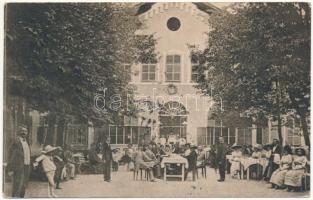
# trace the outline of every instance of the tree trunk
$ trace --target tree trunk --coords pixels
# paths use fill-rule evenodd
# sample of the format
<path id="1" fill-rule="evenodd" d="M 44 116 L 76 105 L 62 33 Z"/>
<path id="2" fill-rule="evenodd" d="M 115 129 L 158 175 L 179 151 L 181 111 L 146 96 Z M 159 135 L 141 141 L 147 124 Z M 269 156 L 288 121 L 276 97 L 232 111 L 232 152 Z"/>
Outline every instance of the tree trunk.
<path id="1" fill-rule="evenodd" d="M 280 85 L 278 81 L 277 80 L 276 85 L 278 90 L 277 93 L 276 97 L 277 109 L 277 116 L 278 128 L 278 132 L 279 142 L 281 146 L 283 141 L 282 132 L 282 126 L 281 113 L 280 104 L 281 98 L 281 94 Z"/>
<path id="2" fill-rule="evenodd" d="M 65 127 L 66 122 L 64 117 L 62 116 L 58 119 L 57 126 L 57 132 L 56 145 L 59 146 L 63 146 L 64 142 L 63 139 L 64 141 Z"/>
<path id="3" fill-rule="evenodd" d="M 308 131 L 308 127 L 305 114 L 301 114 L 300 116 L 301 120 L 301 125 L 302 129 L 305 142 L 305 146 L 306 144 L 310 149 L 310 140 Z"/>
<path id="4" fill-rule="evenodd" d="M 45 145 L 53 145 L 54 147 L 55 143 L 55 133 L 56 117 L 56 113 L 52 112 L 51 111 L 48 115 L 48 128 L 46 140 L 44 142 Z"/>
<path id="5" fill-rule="evenodd" d="M 278 126 L 278 135 L 280 144 L 281 146 L 283 142 L 282 131 L 282 123 L 280 111 L 277 116 Z"/>

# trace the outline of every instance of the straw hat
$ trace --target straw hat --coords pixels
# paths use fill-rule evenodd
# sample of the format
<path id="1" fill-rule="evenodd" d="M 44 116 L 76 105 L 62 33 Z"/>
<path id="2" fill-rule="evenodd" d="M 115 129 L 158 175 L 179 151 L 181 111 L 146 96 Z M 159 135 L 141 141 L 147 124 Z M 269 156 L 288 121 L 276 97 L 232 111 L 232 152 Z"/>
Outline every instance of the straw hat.
<path id="1" fill-rule="evenodd" d="M 256 144 L 254 147 L 255 149 L 262 150 L 262 145 L 260 144 Z"/>
<path id="2" fill-rule="evenodd" d="M 272 144 L 270 143 L 266 143 L 268 144 L 263 145 L 263 149 L 270 148 L 272 147 Z"/>
<path id="3" fill-rule="evenodd" d="M 230 147 L 233 149 L 237 148 L 241 148 L 242 146 L 236 143 L 235 143 Z"/>
<path id="4" fill-rule="evenodd" d="M 307 153 L 306 148 L 302 146 L 298 147 L 297 147 L 294 149 L 295 153 L 299 150 L 301 150 L 302 154 L 302 155 L 306 155 Z"/>
<path id="5" fill-rule="evenodd" d="M 45 146 L 43 151 L 42 152 L 43 154 L 47 154 L 48 153 L 56 150 L 60 148 L 58 147 L 53 147 L 50 145 L 46 145 L 48 146 Z"/>

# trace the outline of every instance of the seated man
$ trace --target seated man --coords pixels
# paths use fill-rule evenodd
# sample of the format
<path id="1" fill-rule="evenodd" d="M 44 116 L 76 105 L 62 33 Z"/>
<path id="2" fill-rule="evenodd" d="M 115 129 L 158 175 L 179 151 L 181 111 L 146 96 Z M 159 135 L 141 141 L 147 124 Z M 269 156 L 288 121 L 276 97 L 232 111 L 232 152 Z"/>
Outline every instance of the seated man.
<path id="1" fill-rule="evenodd" d="M 104 162 L 101 159 L 101 158 L 97 152 L 97 146 L 94 142 L 92 145 L 91 143 L 90 149 L 88 153 L 88 157 L 89 163 L 92 165 L 90 166 L 93 171 L 91 172 L 94 173 L 102 173 L 102 169 L 101 164 Z"/>
<path id="2" fill-rule="evenodd" d="M 161 171 L 160 164 L 157 158 L 156 159 L 156 155 L 152 152 L 152 144 L 147 145 L 149 146 L 145 145 L 144 148 L 145 152 L 149 159 L 152 160 L 153 164 L 153 173 L 155 177 L 160 178 L 161 176 Z"/>
<path id="3" fill-rule="evenodd" d="M 95 143 L 92 143 L 90 147 L 90 149 L 88 153 L 88 156 L 90 164 L 95 165 L 97 165 L 101 163 L 102 162 L 100 157 L 98 156 L 97 152 L 96 148 L 97 150 L 97 147 Z"/>
<path id="4" fill-rule="evenodd" d="M 139 146 L 137 150 L 133 153 L 133 157 L 135 168 L 135 172 L 141 169 L 147 170 L 148 174 L 149 177 L 150 175 L 150 181 L 155 182 L 154 176 L 152 170 L 153 166 L 153 162 L 146 154 L 141 146 Z"/>
<path id="5" fill-rule="evenodd" d="M 75 162 L 73 157 L 72 146 L 66 146 L 65 149 L 64 154 L 64 158 L 65 166 L 68 172 L 67 175 L 68 175 L 70 179 L 74 179 L 75 177 Z"/>

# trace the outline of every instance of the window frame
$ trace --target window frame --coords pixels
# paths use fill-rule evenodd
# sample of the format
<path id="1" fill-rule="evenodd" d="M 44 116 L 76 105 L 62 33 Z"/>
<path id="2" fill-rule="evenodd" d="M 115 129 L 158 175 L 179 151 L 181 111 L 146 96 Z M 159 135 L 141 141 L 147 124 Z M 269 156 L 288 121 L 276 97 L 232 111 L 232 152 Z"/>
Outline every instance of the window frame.
<path id="1" fill-rule="evenodd" d="M 165 82 L 174 83 L 178 83 L 182 82 L 182 56 L 178 54 L 167 54 L 165 58 Z M 175 57 L 178 56 L 179 58 L 179 63 L 176 63 L 175 61 Z M 172 57 L 172 61 L 170 64 L 168 61 L 168 57 L 170 56 Z M 175 75 L 179 74 L 179 80 L 175 80 Z M 178 66 L 179 66 L 179 71 L 177 72 L 174 68 Z M 171 79 L 169 81 L 168 77 L 169 73 L 171 75 Z M 171 66 L 172 70 L 168 71 L 169 66 L 170 68 Z"/>
<path id="2" fill-rule="evenodd" d="M 155 82 L 157 79 L 157 63 L 142 63 L 141 66 L 141 82 Z M 148 66 L 148 69 L 145 73 L 143 69 L 145 67 L 143 66 Z M 150 75 L 153 74 L 154 74 L 154 79 L 150 79 Z M 154 72 L 153 72 L 150 70 L 152 65 L 153 67 L 154 65 Z M 144 79 L 143 76 L 145 74 L 147 74 L 147 79 Z"/>

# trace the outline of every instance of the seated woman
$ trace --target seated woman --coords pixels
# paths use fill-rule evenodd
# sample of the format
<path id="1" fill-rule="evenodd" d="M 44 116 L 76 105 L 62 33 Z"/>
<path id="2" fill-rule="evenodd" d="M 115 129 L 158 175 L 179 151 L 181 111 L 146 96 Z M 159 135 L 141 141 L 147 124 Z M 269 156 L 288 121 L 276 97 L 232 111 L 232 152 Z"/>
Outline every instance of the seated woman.
<path id="1" fill-rule="evenodd" d="M 251 156 L 252 158 L 257 159 L 261 158 L 262 156 L 262 145 L 258 144 L 257 143 L 254 147 L 254 150 Z"/>
<path id="2" fill-rule="evenodd" d="M 250 174 L 253 179 L 260 179 L 262 178 L 263 166 L 259 164 L 254 164 L 249 167 L 250 171 Z M 262 145 L 258 144 L 257 144 L 254 146 L 254 150 L 251 156 L 254 159 L 260 159 L 262 156 Z"/>
<path id="3" fill-rule="evenodd" d="M 240 160 L 242 156 L 241 147 L 242 146 L 235 143 L 231 148 L 233 149 L 233 152 L 231 154 L 231 160 L 230 158 L 231 166 L 230 170 L 231 172 L 231 177 L 234 178 L 235 178 L 235 177 L 239 172 L 240 174 Z"/>
<path id="4" fill-rule="evenodd" d="M 137 170 L 142 169 L 148 170 L 147 171 L 150 177 L 151 182 L 155 182 L 155 180 L 153 174 L 152 167 L 153 169 L 154 164 L 151 159 L 147 156 L 142 147 L 138 147 L 138 149 L 137 151 L 133 153 L 133 158 L 135 167 L 135 171 L 139 171 Z"/>
<path id="5" fill-rule="evenodd" d="M 127 147 L 126 151 L 125 152 L 125 161 L 127 164 L 126 168 L 127 170 L 128 171 L 133 170 L 133 163 L 132 159 L 134 150 L 133 151 L 133 146 L 132 144 L 128 144 Z"/>
<path id="6" fill-rule="evenodd" d="M 275 171 L 273 173 L 270 180 L 270 183 L 272 183 L 272 188 L 280 189 L 283 187 L 284 183 L 284 179 L 287 172 L 290 168 L 292 163 L 292 150 L 290 146 L 288 145 L 287 144 L 284 148 L 283 155 L 280 161 L 280 165 L 278 169 Z"/>
<path id="7" fill-rule="evenodd" d="M 306 163 L 307 163 L 307 159 L 305 154 L 305 150 L 302 148 L 297 148 L 295 154 L 296 152 L 292 165 L 292 169 L 287 172 L 285 176 L 284 183 L 287 187 L 289 192 L 290 191 L 297 191 L 301 188 L 302 184 L 302 176 L 304 175 Z"/>
<path id="8" fill-rule="evenodd" d="M 119 165 L 119 161 L 121 160 L 122 156 L 122 155 L 119 148 L 115 148 L 117 149 L 113 149 L 112 152 L 112 170 L 114 171 L 118 171 Z"/>
<path id="9" fill-rule="evenodd" d="M 172 151 L 170 145 L 166 144 L 168 145 L 165 145 L 165 147 L 164 151 L 167 156 L 171 155 L 172 153 Z"/>

